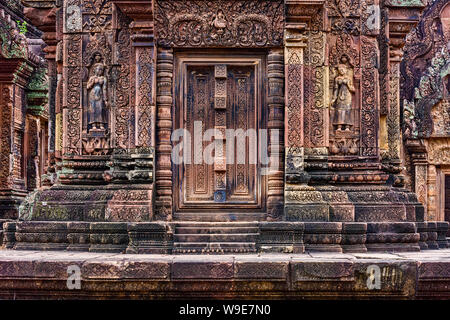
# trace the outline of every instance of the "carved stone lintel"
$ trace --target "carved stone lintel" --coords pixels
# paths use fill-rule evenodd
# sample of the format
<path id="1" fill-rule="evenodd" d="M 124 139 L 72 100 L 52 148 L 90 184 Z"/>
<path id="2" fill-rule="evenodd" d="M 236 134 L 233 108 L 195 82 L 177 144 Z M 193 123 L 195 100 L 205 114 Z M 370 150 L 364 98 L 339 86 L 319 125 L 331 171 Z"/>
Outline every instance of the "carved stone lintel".
<path id="1" fill-rule="evenodd" d="M 283 0 L 259 1 L 254 0 L 248 1 L 199 1 L 161 0 L 156 2 L 155 9 L 155 27 L 159 45 L 167 47 L 277 47 L 283 44 L 284 8 Z"/>

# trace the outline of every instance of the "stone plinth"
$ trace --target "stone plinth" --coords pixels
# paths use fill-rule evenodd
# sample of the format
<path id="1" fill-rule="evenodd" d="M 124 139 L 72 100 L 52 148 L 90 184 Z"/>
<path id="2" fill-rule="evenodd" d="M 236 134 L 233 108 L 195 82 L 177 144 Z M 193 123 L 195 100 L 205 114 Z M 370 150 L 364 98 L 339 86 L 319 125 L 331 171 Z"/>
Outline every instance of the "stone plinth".
<path id="1" fill-rule="evenodd" d="M 330 253 L 292 254 L 233 255 L 211 256 L 128 255 L 109 253 L 84 253 L 53 251 L 45 252 L 0 250 L 0 297 L 7 299 L 71 299 L 75 298 L 92 299 L 104 298 L 127 299 L 154 299 L 158 298 L 175 299 L 197 298 L 230 299 L 255 298 L 262 299 L 316 299 L 321 298 L 338 299 L 361 298 L 403 299 L 450 298 L 450 250 L 421 253 L 411 253 L 389 254 L 377 253 L 343 254 Z M 68 267 L 78 267 L 81 273 L 81 289 L 67 289 Z M 373 270 L 380 270 L 380 285 L 372 285 L 370 275 Z"/>
<path id="2" fill-rule="evenodd" d="M 329 252 L 344 253 L 373 251 L 378 252 L 402 252 L 444 248 L 449 247 L 445 235 L 449 223 L 428 222 L 424 223 L 402 222 L 367 223 L 359 222 L 127 222 L 89 222 L 23 221 L 3 223 L 5 247 L 20 250 L 59 250 L 97 252 L 171 254 L 217 254 L 240 253 L 293 253 L 314 252 Z"/>

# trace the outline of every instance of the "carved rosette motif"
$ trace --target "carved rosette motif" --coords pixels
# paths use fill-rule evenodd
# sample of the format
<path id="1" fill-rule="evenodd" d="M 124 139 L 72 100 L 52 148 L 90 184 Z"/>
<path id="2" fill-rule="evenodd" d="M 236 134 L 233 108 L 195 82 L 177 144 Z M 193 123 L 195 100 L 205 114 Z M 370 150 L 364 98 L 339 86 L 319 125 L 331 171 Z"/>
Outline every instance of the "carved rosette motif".
<path id="1" fill-rule="evenodd" d="M 156 1 L 155 16 L 156 34 L 159 45 L 167 47 L 277 47 L 282 45 L 283 41 L 284 15 L 284 1 L 277 0 L 259 1 L 253 0 L 241 1 L 202 1 L 160 0 Z"/>

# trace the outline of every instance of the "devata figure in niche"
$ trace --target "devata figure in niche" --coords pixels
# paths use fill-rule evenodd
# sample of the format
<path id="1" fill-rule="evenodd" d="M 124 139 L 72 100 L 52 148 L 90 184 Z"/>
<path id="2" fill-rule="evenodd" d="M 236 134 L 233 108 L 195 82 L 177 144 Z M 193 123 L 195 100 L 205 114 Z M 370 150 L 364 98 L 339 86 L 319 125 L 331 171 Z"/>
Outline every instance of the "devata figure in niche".
<path id="1" fill-rule="evenodd" d="M 89 79 L 87 85 L 87 89 L 89 92 L 88 121 L 88 124 L 91 130 L 104 130 L 107 122 L 106 119 L 106 108 L 108 107 L 107 96 L 107 80 L 104 74 L 104 65 L 100 62 L 96 62 L 93 67 L 93 75 Z M 98 59 L 98 55 L 96 58 Z"/>
<path id="2" fill-rule="evenodd" d="M 333 123 L 335 130 L 341 130 L 350 131 L 353 124 L 352 115 L 352 95 L 355 91 L 353 83 L 353 76 L 351 71 L 345 63 L 347 61 L 344 56 L 341 61 L 342 63 L 337 66 L 337 75 L 334 82 L 333 97 L 331 104 L 334 108 L 334 112 Z"/>

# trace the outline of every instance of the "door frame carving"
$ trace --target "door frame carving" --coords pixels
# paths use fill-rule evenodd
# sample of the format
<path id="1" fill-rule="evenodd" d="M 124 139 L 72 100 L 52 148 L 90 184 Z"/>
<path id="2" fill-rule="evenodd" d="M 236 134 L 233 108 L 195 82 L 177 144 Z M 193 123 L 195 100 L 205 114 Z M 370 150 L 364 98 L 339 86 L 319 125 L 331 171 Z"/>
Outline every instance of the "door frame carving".
<path id="1" fill-rule="evenodd" d="M 284 207 L 284 164 L 285 160 L 284 135 L 285 126 L 284 119 L 284 66 L 282 49 L 277 48 L 257 49 L 248 48 L 244 50 L 211 49 L 207 50 L 199 49 L 195 51 L 196 56 L 204 55 L 209 57 L 226 56 L 260 57 L 264 61 L 262 69 L 264 76 L 264 105 L 268 128 L 279 130 L 278 152 L 270 150 L 271 164 L 273 163 L 272 157 L 279 157 L 278 169 L 267 175 L 267 183 L 266 210 L 259 219 L 277 220 L 282 219 Z M 155 179 L 155 218 L 162 220 L 172 220 L 174 211 L 174 201 L 173 192 L 176 187 L 173 178 L 174 170 L 171 160 L 172 145 L 170 138 L 174 128 L 174 111 L 175 105 L 174 101 L 176 97 L 174 75 L 176 63 L 175 57 L 192 54 L 194 50 L 188 50 L 168 48 L 158 48 L 157 65 L 157 105 Z"/>

